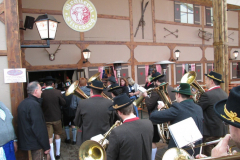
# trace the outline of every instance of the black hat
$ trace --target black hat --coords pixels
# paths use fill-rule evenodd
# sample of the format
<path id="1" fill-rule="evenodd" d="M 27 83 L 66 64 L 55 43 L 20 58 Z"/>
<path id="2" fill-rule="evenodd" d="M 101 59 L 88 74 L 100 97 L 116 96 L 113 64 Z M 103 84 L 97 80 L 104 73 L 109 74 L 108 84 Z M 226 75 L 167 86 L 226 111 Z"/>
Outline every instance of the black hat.
<path id="1" fill-rule="evenodd" d="M 112 104 L 109 108 L 110 111 L 117 110 L 121 108 L 127 107 L 128 106 L 133 103 L 134 99 L 130 99 L 125 93 L 123 94 L 122 94 L 113 98 L 113 106 Z"/>
<path id="2" fill-rule="evenodd" d="M 116 83 L 116 81 L 115 77 L 111 76 L 108 78 L 108 82 L 109 81 L 113 83 Z"/>
<path id="3" fill-rule="evenodd" d="M 43 79 L 44 82 L 48 81 L 52 81 L 55 82 L 56 80 L 51 76 L 45 76 L 47 77 Z"/>
<path id="4" fill-rule="evenodd" d="M 218 73 L 212 71 L 208 74 L 205 74 L 205 76 L 206 76 L 221 83 L 225 83 L 224 82 L 222 79 L 222 75 Z"/>
<path id="5" fill-rule="evenodd" d="M 187 83 L 180 83 L 180 84 L 177 89 L 178 90 L 171 91 L 174 92 L 175 92 L 186 95 L 193 95 L 191 92 L 190 85 Z"/>
<path id="6" fill-rule="evenodd" d="M 159 78 L 163 76 L 165 76 L 159 73 L 160 72 L 156 72 L 152 75 L 152 78 L 151 82 L 155 81 Z"/>
<path id="7" fill-rule="evenodd" d="M 240 92 L 240 86 L 239 86 L 232 88 L 229 94 L 229 95 L 228 99 L 222 100 L 216 103 L 214 106 L 215 113 L 217 114 L 220 119 L 229 124 L 238 128 L 240 128 Z"/>
<path id="8" fill-rule="evenodd" d="M 109 87 L 111 88 L 107 91 L 110 92 L 111 92 L 118 89 L 122 89 L 122 86 L 120 86 L 117 84 L 113 84 Z"/>
<path id="9" fill-rule="evenodd" d="M 104 89 L 103 84 L 101 81 L 96 80 L 92 81 L 90 84 L 89 82 L 87 88 L 92 88 L 97 90 L 101 90 L 102 91 Z"/>

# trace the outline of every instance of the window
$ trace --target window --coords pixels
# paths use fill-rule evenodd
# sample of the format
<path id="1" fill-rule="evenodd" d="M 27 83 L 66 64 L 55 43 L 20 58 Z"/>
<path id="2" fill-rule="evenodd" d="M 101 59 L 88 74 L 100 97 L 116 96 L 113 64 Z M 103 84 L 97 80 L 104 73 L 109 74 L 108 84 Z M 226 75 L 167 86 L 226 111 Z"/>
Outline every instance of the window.
<path id="1" fill-rule="evenodd" d="M 232 79 L 236 79 L 240 78 L 240 62 L 236 62 L 232 63 Z"/>
<path id="2" fill-rule="evenodd" d="M 192 24 L 200 24 L 200 7 L 199 5 L 195 5 L 187 3 L 183 3 L 176 1 L 175 2 L 175 11 L 174 9 L 175 13 L 174 14 L 175 18 L 175 22 L 185 23 Z"/>
<path id="3" fill-rule="evenodd" d="M 181 24 L 182 23 L 188 23 L 193 24 L 193 4 L 182 3 L 180 6 Z"/>
<path id="4" fill-rule="evenodd" d="M 205 7 L 206 19 L 206 26 L 213 26 L 213 8 L 209 7 Z"/>

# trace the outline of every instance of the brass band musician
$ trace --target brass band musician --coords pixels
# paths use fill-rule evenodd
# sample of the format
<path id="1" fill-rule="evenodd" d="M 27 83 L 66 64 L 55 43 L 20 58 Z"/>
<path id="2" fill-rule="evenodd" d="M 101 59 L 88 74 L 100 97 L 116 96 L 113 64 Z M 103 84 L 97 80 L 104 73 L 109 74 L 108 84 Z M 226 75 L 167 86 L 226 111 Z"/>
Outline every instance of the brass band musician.
<path id="1" fill-rule="evenodd" d="M 227 93 L 220 88 L 220 83 L 225 83 L 222 79 L 222 75 L 218 73 L 212 71 L 208 74 L 205 74 L 206 78 L 206 81 L 205 81 L 208 91 L 204 92 L 200 97 L 199 102 L 198 100 L 198 105 L 202 107 L 204 119 L 203 132 L 203 142 L 207 142 L 219 139 L 219 138 L 224 136 L 227 134 L 228 130 L 227 128 L 217 116 L 214 111 L 213 107 L 215 103 L 219 101 L 227 98 Z M 210 157 L 212 148 L 216 145 L 213 144 L 203 147 L 203 154 L 204 154 Z"/>
<path id="2" fill-rule="evenodd" d="M 154 89 L 151 93 L 151 95 L 149 98 L 146 92 L 142 94 L 145 98 L 145 101 L 147 109 L 148 109 L 149 115 L 155 110 L 157 110 L 158 102 L 156 101 L 160 101 L 162 100 L 158 94 Z M 154 134 L 152 144 L 152 160 L 155 160 L 155 156 L 157 151 L 157 148 L 156 143 L 159 142 L 160 138 L 157 128 L 157 126 L 154 122 L 153 124 L 154 130 Z M 151 82 L 153 82 L 156 88 L 158 86 L 163 82 L 164 82 L 164 75 L 163 75 L 158 72 L 154 72 L 156 73 L 153 73 Z M 169 94 L 171 101 L 175 100 L 175 98 L 174 93 L 170 92 L 175 89 L 168 85 L 167 90 L 170 95 Z"/>
<path id="3" fill-rule="evenodd" d="M 112 103 L 112 101 L 108 99 L 102 97 L 101 94 L 103 90 L 103 84 L 101 81 L 95 80 L 90 83 L 89 83 L 87 87 L 90 88 L 90 98 L 79 101 L 74 121 L 74 124 L 79 127 L 78 133 L 77 136 L 77 145 L 81 145 L 84 141 L 89 140 L 94 136 L 95 136 L 99 134 L 104 134 L 112 126 L 114 117 L 113 112 L 108 110 L 108 108 Z"/>
<path id="4" fill-rule="evenodd" d="M 115 110 L 119 116 L 123 121 L 123 124 L 113 129 L 110 135 L 109 140 L 109 145 L 107 149 L 107 160 L 151 160 L 151 145 L 153 134 L 153 129 L 151 121 L 147 119 L 140 119 L 133 114 L 133 106 L 132 101 L 126 94 L 122 94 L 113 98 L 113 105 L 109 106 L 109 110 Z"/>
<path id="5" fill-rule="evenodd" d="M 223 121 L 227 124 L 229 124 L 229 128 L 230 134 L 227 134 L 218 144 L 218 145 L 211 150 L 211 158 L 216 158 L 224 156 L 231 156 L 228 144 L 229 140 L 231 139 L 235 142 L 236 146 L 240 149 L 240 100 L 240 86 L 233 88 L 230 93 L 228 99 L 225 99 L 218 102 L 214 105 L 214 110 L 217 116 Z M 197 155 L 196 158 L 200 158 L 205 157 L 205 155 Z M 239 158 L 234 158 L 236 159 L 240 159 L 240 155 L 235 155 Z"/>
<path id="6" fill-rule="evenodd" d="M 150 120 L 154 123 L 160 124 L 162 123 L 169 122 L 169 120 L 172 125 L 190 117 L 192 117 L 198 128 L 201 133 L 203 133 L 203 115 L 202 110 L 200 106 L 194 103 L 194 101 L 189 97 L 193 94 L 191 92 L 190 85 L 187 83 L 180 83 L 179 88 L 178 90 L 171 91 L 176 93 L 175 94 L 175 95 L 177 102 L 172 104 L 169 109 L 158 111 L 153 112 L 150 116 Z M 169 143 L 168 148 L 172 148 L 177 146 L 176 145 L 171 135 L 170 134 L 170 139 Z M 195 148 L 194 151 L 195 155 L 199 153 L 199 148 Z M 193 154 L 193 150 L 188 150 L 188 152 L 191 156 Z M 195 143 L 195 145 L 200 144 L 201 144 L 201 140 Z M 160 105 L 159 104 L 158 109 L 160 109 L 165 106 Z"/>

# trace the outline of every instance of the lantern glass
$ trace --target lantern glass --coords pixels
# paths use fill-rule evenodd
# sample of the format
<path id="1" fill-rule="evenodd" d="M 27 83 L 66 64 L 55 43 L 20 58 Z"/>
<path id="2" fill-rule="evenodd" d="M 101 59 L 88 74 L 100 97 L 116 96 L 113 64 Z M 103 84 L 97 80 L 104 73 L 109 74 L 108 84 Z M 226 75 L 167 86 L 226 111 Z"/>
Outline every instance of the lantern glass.
<path id="1" fill-rule="evenodd" d="M 176 50 L 175 53 L 176 58 L 179 58 L 180 52 L 179 50 Z"/>
<path id="2" fill-rule="evenodd" d="M 57 31 L 57 27 L 58 23 L 54 21 L 49 20 L 49 39 L 55 39 L 56 31 Z"/>
<path id="3" fill-rule="evenodd" d="M 83 50 L 83 53 L 84 59 L 89 59 L 90 57 L 91 51 L 87 49 Z"/>
<path id="4" fill-rule="evenodd" d="M 233 54 L 234 58 L 236 59 L 238 56 L 239 52 L 238 51 L 234 51 Z"/>
<path id="5" fill-rule="evenodd" d="M 37 21 L 36 24 L 38 30 L 40 35 L 41 39 L 48 39 L 48 21 L 46 20 L 42 20 L 44 21 Z"/>

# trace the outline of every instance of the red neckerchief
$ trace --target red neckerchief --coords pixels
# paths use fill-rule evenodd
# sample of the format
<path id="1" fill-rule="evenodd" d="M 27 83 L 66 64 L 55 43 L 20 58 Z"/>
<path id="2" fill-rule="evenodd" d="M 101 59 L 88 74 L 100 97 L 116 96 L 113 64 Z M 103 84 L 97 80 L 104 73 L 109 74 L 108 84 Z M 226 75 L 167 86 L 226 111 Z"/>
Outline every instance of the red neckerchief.
<path id="1" fill-rule="evenodd" d="M 135 117 L 135 118 L 128 119 L 123 122 L 124 123 L 130 122 L 134 121 L 139 120 L 139 117 Z"/>
<path id="2" fill-rule="evenodd" d="M 147 87 L 152 84 L 153 83 L 149 83 L 148 82 Z"/>
<path id="3" fill-rule="evenodd" d="M 217 86 L 213 87 L 207 91 L 212 91 L 210 90 L 221 88 L 220 86 Z"/>
<path id="4" fill-rule="evenodd" d="M 95 95 L 91 96 L 91 98 L 98 97 L 103 97 L 100 95 Z"/>

